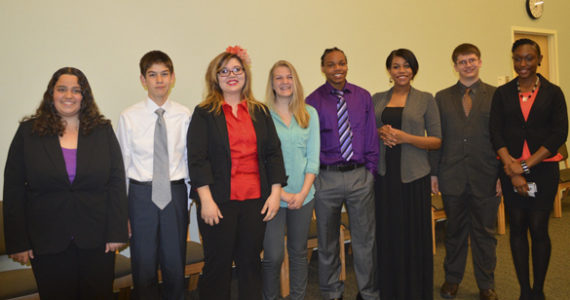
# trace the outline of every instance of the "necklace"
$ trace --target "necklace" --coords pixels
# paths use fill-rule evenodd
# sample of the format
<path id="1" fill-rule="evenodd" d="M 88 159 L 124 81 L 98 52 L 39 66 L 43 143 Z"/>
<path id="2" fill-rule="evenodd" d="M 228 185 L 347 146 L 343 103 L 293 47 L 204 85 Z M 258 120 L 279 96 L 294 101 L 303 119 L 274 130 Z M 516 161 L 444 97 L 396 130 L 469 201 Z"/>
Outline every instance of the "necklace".
<path id="1" fill-rule="evenodd" d="M 537 78 L 535 82 L 532 90 L 529 96 L 524 96 L 520 88 L 519 80 L 518 79 L 516 83 L 517 85 L 517 90 L 519 94 L 519 97 L 523 100 L 521 101 L 526 102 L 534 93 L 538 86 L 539 82 L 539 78 L 537 75 Z"/>

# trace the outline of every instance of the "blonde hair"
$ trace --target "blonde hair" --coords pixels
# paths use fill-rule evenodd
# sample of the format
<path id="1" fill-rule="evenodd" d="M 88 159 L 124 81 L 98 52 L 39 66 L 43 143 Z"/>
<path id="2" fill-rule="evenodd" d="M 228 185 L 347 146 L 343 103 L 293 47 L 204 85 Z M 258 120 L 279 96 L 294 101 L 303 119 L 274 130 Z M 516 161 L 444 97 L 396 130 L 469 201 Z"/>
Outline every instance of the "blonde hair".
<path id="1" fill-rule="evenodd" d="M 211 61 L 207 69 L 205 77 L 207 94 L 204 100 L 199 105 L 199 107 L 208 108 L 210 112 L 214 111 L 217 115 L 221 112 L 221 108 L 224 102 L 223 92 L 220 87 L 218 79 L 218 72 L 233 58 L 237 59 L 243 68 L 245 75 L 245 83 L 241 93 L 241 99 L 245 99 L 247 104 L 248 110 L 253 120 L 254 118 L 252 111 L 256 108 L 267 114 L 267 108 L 261 102 L 257 101 L 253 95 L 251 84 L 251 72 L 249 66 L 243 62 L 241 58 L 234 54 L 226 52 L 222 52 Z"/>
<path id="2" fill-rule="evenodd" d="M 305 106 L 303 88 L 300 82 L 297 72 L 291 63 L 285 60 L 278 60 L 269 71 L 265 100 L 268 107 L 273 108 L 276 98 L 275 91 L 273 85 L 273 74 L 276 68 L 281 67 L 285 67 L 289 69 L 293 78 L 293 82 L 291 100 L 289 104 L 289 110 L 293 115 L 295 119 L 301 128 L 307 128 L 309 124 L 310 116 Z"/>

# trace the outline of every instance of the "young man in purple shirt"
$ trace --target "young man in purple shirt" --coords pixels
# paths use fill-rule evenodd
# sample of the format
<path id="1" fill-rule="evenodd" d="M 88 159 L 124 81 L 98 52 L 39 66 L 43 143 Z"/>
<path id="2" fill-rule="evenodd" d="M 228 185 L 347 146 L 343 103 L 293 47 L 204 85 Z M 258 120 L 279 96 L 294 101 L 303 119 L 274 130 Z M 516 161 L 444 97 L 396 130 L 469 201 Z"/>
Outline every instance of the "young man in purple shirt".
<path id="1" fill-rule="evenodd" d="M 320 164 L 320 172 L 315 182 L 315 206 L 317 218 L 319 258 L 319 280 L 321 292 L 324 299 L 342 299 L 344 284 L 339 278 L 341 267 L 339 257 L 339 230 L 342 205 L 345 204 L 349 216 L 354 260 L 354 267 L 359 291 L 357 299 L 379 299 L 379 293 L 375 271 L 376 264 L 375 217 L 373 182 L 378 160 L 378 139 L 376 131 L 374 109 L 369 92 L 346 81 L 346 75 L 348 70 L 346 57 L 343 51 L 335 47 L 325 50 L 321 58 L 321 69 L 328 81 L 307 97 L 306 102 L 315 108 L 319 114 L 321 141 Z"/>

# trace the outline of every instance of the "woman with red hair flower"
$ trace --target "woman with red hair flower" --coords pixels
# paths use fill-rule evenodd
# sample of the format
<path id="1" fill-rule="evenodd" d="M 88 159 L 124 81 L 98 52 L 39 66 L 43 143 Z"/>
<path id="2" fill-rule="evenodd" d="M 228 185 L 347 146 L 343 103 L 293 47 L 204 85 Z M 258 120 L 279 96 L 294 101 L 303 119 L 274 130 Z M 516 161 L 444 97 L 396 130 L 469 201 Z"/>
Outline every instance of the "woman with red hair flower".
<path id="1" fill-rule="evenodd" d="M 232 262 L 236 265 L 238 277 L 239 299 L 261 300 L 261 263 L 260 258 L 265 230 L 265 223 L 273 218 L 279 211 L 281 187 L 286 184 L 286 178 L 280 143 L 268 108 L 253 97 L 251 86 L 251 76 L 247 51 L 235 45 L 217 56 L 210 63 L 206 73 L 207 97 L 195 109 L 188 132 L 188 163 L 191 182 L 198 195 L 198 226 L 203 239 L 205 263 L 199 285 L 200 300 L 230 299 L 230 290 Z"/>

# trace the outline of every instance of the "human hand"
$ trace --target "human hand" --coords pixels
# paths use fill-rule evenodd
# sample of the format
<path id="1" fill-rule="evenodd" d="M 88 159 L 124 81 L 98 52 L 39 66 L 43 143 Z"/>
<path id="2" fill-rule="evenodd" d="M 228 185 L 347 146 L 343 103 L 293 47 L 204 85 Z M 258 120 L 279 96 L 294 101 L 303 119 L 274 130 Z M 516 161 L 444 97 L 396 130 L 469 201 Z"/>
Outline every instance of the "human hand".
<path id="1" fill-rule="evenodd" d="M 31 249 L 26 251 L 25 251 L 9 255 L 9 257 L 13 259 L 13 260 L 22 264 L 27 264 L 29 261 L 29 259 L 34 259 L 33 251 Z"/>
<path id="2" fill-rule="evenodd" d="M 497 179 L 496 188 L 496 196 L 499 197 L 502 195 L 502 188 L 500 180 L 501 179 Z"/>
<path id="3" fill-rule="evenodd" d="M 201 217 L 204 221 L 207 224 L 211 226 L 219 224 L 220 221 L 223 217 L 220 210 L 216 203 L 212 200 L 207 200 L 209 201 L 203 201 L 200 203 L 201 207 Z"/>
<path id="4" fill-rule="evenodd" d="M 114 252 L 123 247 L 127 244 L 125 243 L 119 243 L 113 242 L 109 242 L 107 243 L 106 244 L 105 253 Z"/>
<path id="5" fill-rule="evenodd" d="M 431 176 L 431 189 L 432 193 L 436 195 L 440 193 L 438 181 L 438 177 L 436 176 Z"/>
<path id="6" fill-rule="evenodd" d="M 265 203 L 261 211 L 261 214 L 265 214 L 263 221 L 267 222 L 274 218 L 278 212 L 279 208 L 279 203 L 280 199 L 279 194 L 272 192 L 265 202 Z"/>
<path id="7" fill-rule="evenodd" d="M 295 193 L 297 194 L 293 194 L 293 196 L 291 200 L 291 202 L 289 202 L 288 207 L 290 209 L 297 209 L 301 208 L 306 198 L 306 195 L 304 195 L 301 193 Z"/>
<path id="8" fill-rule="evenodd" d="M 129 240 L 132 236 L 132 230 L 130 222 L 130 220 L 128 220 L 128 234 Z"/>
<path id="9" fill-rule="evenodd" d="M 515 175 L 519 175 L 523 174 L 524 171 L 523 170 L 520 162 L 516 160 L 514 160 L 509 163 L 504 165 L 504 170 L 507 175 L 507 176 L 511 177 Z"/>
<path id="10" fill-rule="evenodd" d="M 529 188 L 526 179 L 521 175 L 514 175 L 516 176 L 511 177 L 511 182 L 517 193 L 523 196 L 527 196 Z"/>
<path id="11" fill-rule="evenodd" d="M 281 189 L 281 200 L 286 202 L 289 203 L 291 202 L 294 195 L 293 193 L 289 193 L 287 192 L 283 189 Z"/>

